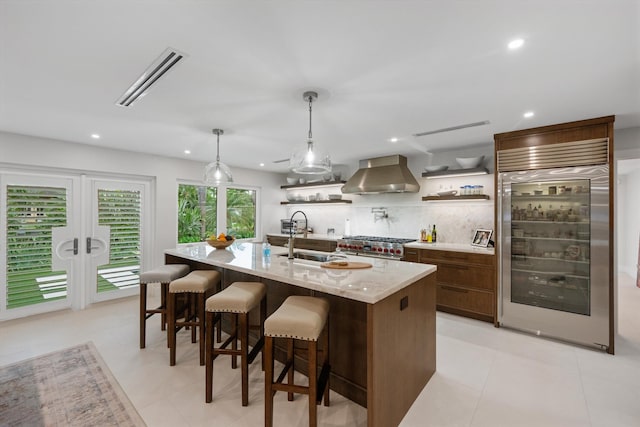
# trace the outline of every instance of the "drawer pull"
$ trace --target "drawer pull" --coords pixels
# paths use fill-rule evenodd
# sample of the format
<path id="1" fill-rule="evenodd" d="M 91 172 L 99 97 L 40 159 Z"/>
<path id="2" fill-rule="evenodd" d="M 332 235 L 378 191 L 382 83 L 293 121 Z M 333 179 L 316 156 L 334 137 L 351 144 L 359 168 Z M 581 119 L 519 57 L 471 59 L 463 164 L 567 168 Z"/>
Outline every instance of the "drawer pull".
<path id="1" fill-rule="evenodd" d="M 470 292 L 468 290 L 455 287 L 445 286 L 441 286 L 442 289 L 457 292 L 462 293 L 466 293 Z"/>

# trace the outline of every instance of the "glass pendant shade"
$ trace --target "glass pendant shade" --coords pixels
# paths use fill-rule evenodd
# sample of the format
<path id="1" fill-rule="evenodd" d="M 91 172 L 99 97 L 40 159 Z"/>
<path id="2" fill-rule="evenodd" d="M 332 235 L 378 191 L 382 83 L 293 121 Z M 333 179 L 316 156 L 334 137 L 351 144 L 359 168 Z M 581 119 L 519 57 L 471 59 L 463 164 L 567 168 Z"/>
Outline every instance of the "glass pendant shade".
<path id="1" fill-rule="evenodd" d="M 224 183 L 233 182 L 232 174 L 230 168 L 225 164 L 221 162 L 216 161 L 208 164 L 205 169 L 204 181 L 208 184 L 212 184 L 217 185 Z"/>
<path id="2" fill-rule="evenodd" d="M 293 154 L 290 158 L 289 168 L 292 172 L 302 174 L 322 174 L 331 172 L 331 161 L 329 155 L 319 153 L 314 149 L 314 145 L 312 137 L 312 102 L 319 95 L 315 92 L 305 92 L 302 97 L 309 102 L 309 132 L 307 146 L 302 150 Z"/>
<path id="3" fill-rule="evenodd" d="M 330 156 L 318 153 L 314 150 L 313 141 L 309 140 L 307 144 L 307 148 L 293 154 L 290 159 L 290 170 L 295 173 L 304 174 L 323 174 L 331 171 L 331 165 Z"/>
<path id="4" fill-rule="evenodd" d="M 213 133 L 217 135 L 217 148 L 216 161 L 208 164 L 205 168 L 204 181 L 210 185 L 218 185 L 222 183 L 228 183 L 233 182 L 232 174 L 230 169 L 227 165 L 220 161 L 219 150 L 219 136 L 225 132 L 220 129 L 213 129 Z"/>

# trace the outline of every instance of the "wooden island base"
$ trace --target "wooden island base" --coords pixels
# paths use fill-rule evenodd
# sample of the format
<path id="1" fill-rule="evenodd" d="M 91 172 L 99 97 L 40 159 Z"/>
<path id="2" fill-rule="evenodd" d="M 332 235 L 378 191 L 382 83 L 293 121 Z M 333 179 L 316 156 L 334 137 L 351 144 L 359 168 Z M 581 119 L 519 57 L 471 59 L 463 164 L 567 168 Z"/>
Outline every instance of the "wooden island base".
<path id="1" fill-rule="evenodd" d="M 223 288 L 235 281 L 261 281 L 267 285 L 267 315 L 273 313 L 289 295 L 309 295 L 326 297 L 329 301 L 331 389 L 362 406 L 367 408 L 367 425 L 379 427 L 397 426 L 403 418 L 436 369 L 436 320 L 435 316 L 436 294 L 435 274 L 429 274 L 389 296 L 373 304 L 366 303 L 297 286 L 172 255 L 166 253 L 166 263 L 188 263 L 192 269 L 216 269 L 222 272 Z M 301 359 L 301 363 L 296 363 L 296 369 L 306 375 L 306 360 Z M 284 361 L 284 348 L 276 347 L 276 359 Z"/>

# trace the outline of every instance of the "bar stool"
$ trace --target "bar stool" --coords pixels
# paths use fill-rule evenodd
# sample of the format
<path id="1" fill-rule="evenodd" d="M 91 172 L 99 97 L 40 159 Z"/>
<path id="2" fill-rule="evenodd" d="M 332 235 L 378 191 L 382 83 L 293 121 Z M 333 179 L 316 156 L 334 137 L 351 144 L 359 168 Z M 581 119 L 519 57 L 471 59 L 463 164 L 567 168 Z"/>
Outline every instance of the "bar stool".
<path id="1" fill-rule="evenodd" d="M 273 399 L 276 391 L 288 391 L 288 401 L 293 401 L 293 393 L 309 394 L 309 427 L 317 426 L 317 406 L 324 394 L 324 405 L 329 407 L 329 376 L 330 372 L 329 357 L 329 337 L 328 318 L 329 304 L 327 300 L 323 298 L 304 296 L 289 296 L 279 308 L 265 320 L 265 427 L 273 427 Z M 309 386 L 294 385 L 294 372 L 295 346 L 294 340 L 300 340 L 307 341 L 308 345 L 307 353 Z M 287 360 L 283 369 L 275 382 L 273 378 L 274 368 L 274 352 L 273 341 L 275 337 L 287 339 Z M 317 355 L 318 349 L 317 342 L 321 334 L 323 335 L 322 352 L 322 367 L 319 379 L 317 375 Z M 287 383 L 282 383 L 286 374 L 288 376 Z"/>
<path id="2" fill-rule="evenodd" d="M 195 270 L 181 278 L 171 281 L 169 285 L 167 306 L 168 326 L 167 330 L 170 353 L 170 366 L 174 366 L 176 361 L 176 333 L 183 327 L 191 326 L 192 342 L 196 343 L 196 329 L 199 329 L 200 365 L 204 365 L 205 347 L 205 302 L 208 297 L 218 290 L 221 280 L 220 272 L 213 270 Z M 177 294 L 184 294 L 186 307 L 184 320 L 177 320 L 177 309 Z"/>
<path id="3" fill-rule="evenodd" d="M 190 269 L 188 265 L 182 264 L 168 264 L 140 274 L 140 311 L 139 315 L 140 327 L 140 349 L 145 348 L 146 344 L 146 320 L 157 313 L 161 314 L 161 330 L 165 331 L 167 322 L 166 300 L 167 296 L 167 289 L 170 282 L 186 275 Z M 161 285 L 161 302 L 160 306 L 154 309 L 147 309 L 147 284 L 158 283 Z"/>
<path id="4" fill-rule="evenodd" d="M 248 365 L 252 363 L 264 345 L 264 324 L 266 316 L 266 285 L 260 282 L 234 282 L 230 286 L 208 298 L 206 304 L 206 394 L 205 399 L 207 403 L 212 402 L 213 376 L 213 361 L 219 355 L 231 355 L 232 370 L 237 368 L 237 356 L 241 356 L 242 406 L 248 406 Z M 231 335 L 219 347 L 215 348 L 214 337 L 214 326 L 217 322 L 219 331 L 222 325 L 221 318 L 224 312 L 231 315 L 231 322 L 232 328 Z M 249 322 L 249 313 L 260 305 L 259 338 L 249 354 L 248 350 L 248 333 L 251 326 Z M 240 349 L 237 348 L 238 335 L 240 339 Z M 226 349 L 229 344 L 233 345 L 231 349 Z"/>

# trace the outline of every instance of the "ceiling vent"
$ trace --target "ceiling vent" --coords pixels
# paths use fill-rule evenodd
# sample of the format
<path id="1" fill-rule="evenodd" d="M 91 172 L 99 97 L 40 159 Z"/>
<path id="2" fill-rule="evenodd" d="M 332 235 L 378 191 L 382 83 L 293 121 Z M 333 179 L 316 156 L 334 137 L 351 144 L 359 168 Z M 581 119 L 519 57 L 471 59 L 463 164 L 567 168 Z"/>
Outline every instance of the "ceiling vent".
<path id="1" fill-rule="evenodd" d="M 486 125 L 491 122 L 487 120 L 477 122 L 459 125 L 451 127 L 445 128 L 429 131 L 412 134 L 415 137 L 425 136 L 429 135 L 448 132 L 462 129 L 467 128 L 479 126 Z"/>
<path id="2" fill-rule="evenodd" d="M 171 70 L 183 59 L 188 55 L 168 47 L 137 79 L 116 102 L 117 105 L 124 107 L 130 107 L 135 102 L 148 93 L 154 84 Z"/>

